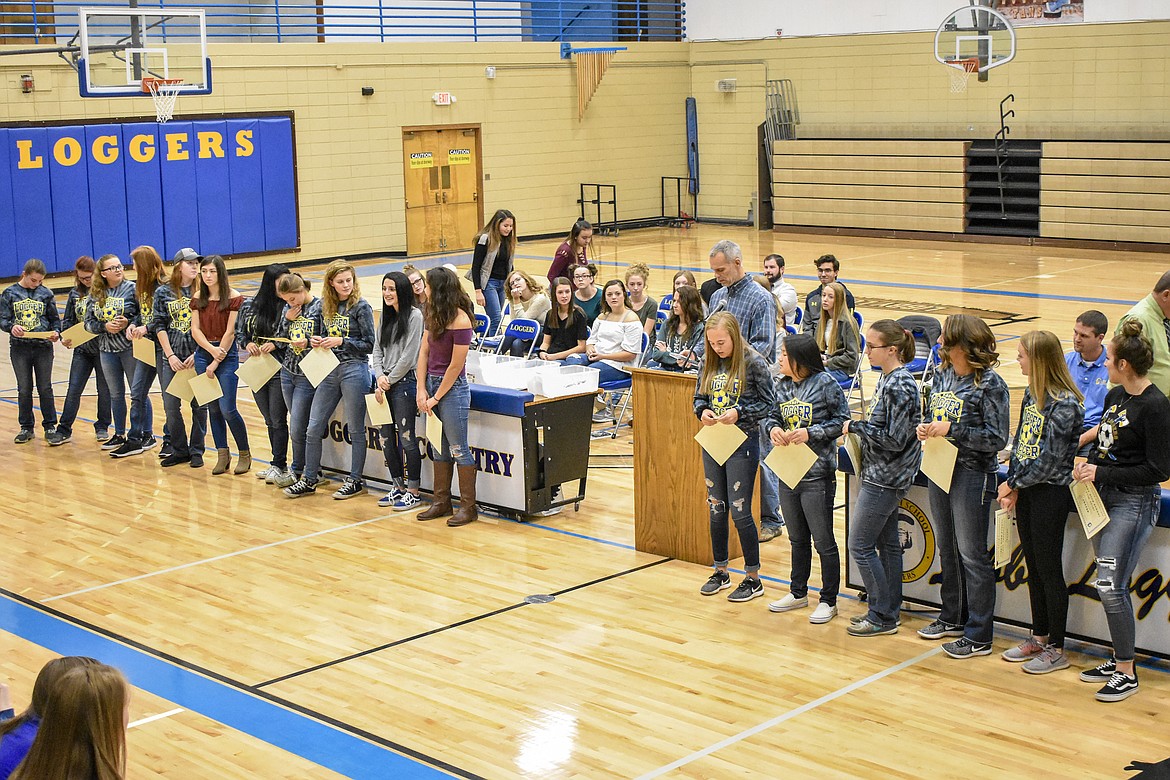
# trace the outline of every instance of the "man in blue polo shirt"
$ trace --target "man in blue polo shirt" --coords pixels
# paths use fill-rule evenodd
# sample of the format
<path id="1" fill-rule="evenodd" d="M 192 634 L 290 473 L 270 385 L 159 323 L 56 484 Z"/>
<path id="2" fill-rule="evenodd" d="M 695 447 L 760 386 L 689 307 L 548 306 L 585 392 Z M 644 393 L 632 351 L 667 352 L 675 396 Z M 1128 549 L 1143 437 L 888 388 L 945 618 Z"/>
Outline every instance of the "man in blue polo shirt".
<path id="1" fill-rule="evenodd" d="M 1077 449 L 1085 449 L 1096 437 L 1096 430 L 1102 415 L 1104 398 L 1108 390 L 1108 377 L 1105 365 L 1106 356 L 1103 341 L 1108 330 L 1108 320 L 1102 312 L 1090 309 L 1078 317 L 1074 326 L 1073 350 L 1066 354 L 1066 362 L 1075 383 L 1084 396 L 1084 425 Z"/>

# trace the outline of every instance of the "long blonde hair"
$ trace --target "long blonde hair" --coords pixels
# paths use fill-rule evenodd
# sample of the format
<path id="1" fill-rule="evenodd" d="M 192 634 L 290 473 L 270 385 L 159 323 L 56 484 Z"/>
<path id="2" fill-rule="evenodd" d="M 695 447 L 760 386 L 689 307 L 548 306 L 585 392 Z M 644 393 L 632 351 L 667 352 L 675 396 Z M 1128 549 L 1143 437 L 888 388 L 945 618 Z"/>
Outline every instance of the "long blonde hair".
<path id="1" fill-rule="evenodd" d="M 1076 386 L 1065 360 L 1060 341 L 1056 335 L 1047 331 L 1038 330 L 1025 333 L 1021 339 L 1021 346 L 1029 358 L 1030 368 L 1028 379 L 1028 386 L 1037 409 L 1042 411 L 1048 398 L 1056 399 L 1071 396 L 1083 402 L 1084 395 Z"/>
<path id="2" fill-rule="evenodd" d="M 96 663 L 75 667 L 64 673 L 50 690 L 37 735 L 26 757 L 11 775 L 11 780 L 45 780 L 49 778 L 82 778 L 100 780 L 123 780 L 126 766 L 125 715 L 130 687 L 120 671 L 104 664 Z"/>
<path id="3" fill-rule="evenodd" d="M 322 311 L 324 318 L 328 320 L 336 316 L 340 302 L 336 292 L 331 283 L 334 278 L 341 273 L 348 271 L 353 275 L 353 289 L 347 301 L 347 308 L 352 310 L 353 306 L 362 298 L 354 265 L 339 259 L 332 262 L 327 266 L 324 277 L 324 282 L 321 296 L 322 302 Z"/>
<path id="4" fill-rule="evenodd" d="M 717 374 L 725 372 L 728 377 L 727 388 L 742 387 L 746 376 L 746 346 L 737 320 L 730 312 L 720 311 L 707 318 L 704 337 L 707 341 L 699 384 L 700 392 L 710 395 L 714 389 L 714 379 Z M 723 329 L 730 336 L 733 348 L 725 371 L 720 371 L 720 364 L 724 359 L 719 357 L 712 348 L 709 340 L 711 332 L 716 329 Z"/>
<path id="5" fill-rule="evenodd" d="M 112 258 L 118 260 L 121 265 L 121 259 L 115 254 L 107 254 L 100 257 L 96 263 L 96 271 L 90 292 L 91 299 L 100 307 L 104 306 L 110 289 L 102 272 L 102 265 Z"/>
<path id="6" fill-rule="evenodd" d="M 838 338 L 838 331 L 843 322 L 847 332 L 846 337 L 852 334 L 855 342 L 859 342 L 856 323 L 849 312 L 844 286 L 837 282 L 833 282 L 825 286 L 834 292 L 834 303 L 831 311 L 827 312 L 822 309 L 821 315 L 816 331 L 817 345 L 822 352 L 832 352 L 836 346 Z"/>

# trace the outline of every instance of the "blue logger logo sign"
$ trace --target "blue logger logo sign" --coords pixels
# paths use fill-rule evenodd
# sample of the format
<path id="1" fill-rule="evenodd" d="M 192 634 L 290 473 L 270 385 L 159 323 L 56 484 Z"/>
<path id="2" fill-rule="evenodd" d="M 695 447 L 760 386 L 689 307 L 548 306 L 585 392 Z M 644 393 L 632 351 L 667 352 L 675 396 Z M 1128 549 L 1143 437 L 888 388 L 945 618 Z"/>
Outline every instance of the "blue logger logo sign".
<path id="1" fill-rule="evenodd" d="M 930 521 L 924 512 L 912 501 L 903 497 L 898 506 L 898 534 L 903 553 L 903 568 L 902 579 L 903 583 L 915 582 L 928 574 L 934 561 L 936 553 L 936 540 Z"/>

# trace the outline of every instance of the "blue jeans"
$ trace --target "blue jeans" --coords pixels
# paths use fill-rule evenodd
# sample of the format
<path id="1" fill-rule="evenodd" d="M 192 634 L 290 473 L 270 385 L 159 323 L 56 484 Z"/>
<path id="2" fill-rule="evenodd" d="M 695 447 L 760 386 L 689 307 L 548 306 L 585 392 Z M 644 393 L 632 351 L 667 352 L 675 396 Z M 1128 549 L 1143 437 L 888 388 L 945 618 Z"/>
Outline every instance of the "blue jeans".
<path id="1" fill-rule="evenodd" d="M 271 465 L 283 471 L 287 469 L 287 459 L 289 440 L 288 411 L 283 395 L 280 375 L 276 374 L 258 390 L 253 393 L 267 428 L 272 456 Z"/>
<path id="2" fill-rule="evenodd" d="M 421 455 L 416 435 L 416 423 L 418 412 L 416 396 L 417 386 L 415 371 L 411 371 L 386 391 L 385 398 L 391 409 L 393 424 L 381 426 L 380 433 L 384 457 L 394 484 L 400 488 L 418 489 L 420 485 Z"/>
<path id="3" fill-rule="evenodd" d="M 315 389 L 309 380 L 302 374 L 292 374 L 283 367 L 280 374 L 281 388 L 285 403 L 289 411 L 289 420 L 292 455 L 291 472 L 300 477 L 304 472 L 307 431 Z M 312 476 L 316 479 L 316 472 Z"/>
<path id="4" fill-rule="evenodd" d="M 858 499 L 850 518 L 848 548 L 861 576 L 868 598 L 869 611 L 866 616 L 871 623 L 886 628 L 896 627 L 902 598 L 903 551 L 898 534 L 898 506 L 906 491 L 878 486 L 862 481 Z"/>
<path id="5" fill-rule="evenodd" d="M 576 353 L 566 358 L 562 363 L 566 365 L 578 365 L 591 367 L 599 370 L 600 374 L 599 379 L 600 383 L 612 382 L 630 378 L 630 374 L 612 366 L 604 361 L 591 361 L 585 353 Z"/>
<path id="6" fill-rule="evenodd" d="M 126 431 L 127 414 L 126 389 L 133 381 L 136 361 L 129 347 L 120 352 L 100 352 L 103 372 L 110 394 L 112 424 L 116 435 L 125 437 Z"/>
<path id="7" fill-rule="evenodd" d="M 132 441 L 145 441 L 153 437 L 153 408 L 150 398 L 150 389 L 157 375 L 157 368 L 135 359 L 135 370 L 130 392 L 131 401 L 130 406 L 128 439 Z M 161 349 L 156 347 L 156 364 L 162 360 Z"/>
<path id="8" fill-rule="evenodd" d="M 468 426 L 471 392 L 466 377 L 460 376 L 450 389 L 439 401 L 434 411 L 439 417 L 443 425 L 442 447 L 436 448 L 434 442 L 429 442 L 432 460 L 439 462 L 454 462 L 462 466 L 475 466 L 476 459 L 468 444 Z M 443 376 L 427 375 L 426 380 L 427 395 L 432 396 L 442 383 Z"/>
<path id="9" fill-rule="evenodd" d="M 1111 521 L 1091 539 L 1097 566 L 1096 588 L 1106 615 L 1116 660 L 1126 662 L 1135 659 L 1135 621 L 1130 592 L 1130 580 L 1139 558 L 1157 520 L 1160 503 L 1160 485 L 1121 489 L 1103 484 L 1098 490 Z"/>
<path id="10" fill-rule="evenodd" d="M 91 375 L 96 373 L 97 403 L 97 419 L 94 432 L 99 433 L 107 431 L 111 423 L 111 408 L 110 393 L 104 376 L 99 351 L 80 348 L 74 348 L 72 356 L 67 394 L 58 423 L 58 431 L 64 434 L 71 434 L 73 424 L 79 410 L 81 398 Z"/>
<path id="11" fill-rule="evenodd" d="M 250 450 L 247 430 L 241 414 L 238 410 L 236 400 L 238 385 L 237 371 L 239 362 L 238 353 L 234 345 L 227 351 L 227 355 L 216 371 L 216 377 L 223 394 L 216 402 L 208 405 L 208 411 L 213 440 L 217 449 L 228 449 L 227 432 L 229 427 L 238 450 L 242 452 Z M 196 347 L 194 366 L 198 373 L 205 373 L 207 368 L 213 360 L 212 356 L 201 347 Z"/>
<path id="12" fill-rule="evenodd" d="M 202 455 L 205 450 L 205 436 L 207 428 L 207 410 L 199 405 L 195 399 L 191 399 L 190 406 L 192 420 L 189 438 L 182 412 L 183 400 L 165 392 L 175 375 L 168 362 L 164 358 L 158 365 L 158 372 L 160 383 L 164 391 L 163 402 L 165 417 L 165 429 L 169 438 L 173 454 L 182 457 L 193 455 Z"/>
<path id="13" fill-rule="evenodd" d="M 835 472 L 823 478 L 801 480 L 794 490 L 782 485 L 779 490 L 779 500 L 785 516 L 792 550 L 791 569 L 791 594 L 799 598 L 807 596 L 809 579 L 811 572 L 812 548 L 814 543 L 820 563 L 822 582 L 820 602 L 835 606 L 840 588 L 841 572 L 840 555 L 833 528 L 833 510 L 836 486 Z"/>
<path id="14" fill-rule="evenodd" d="M 941 583 L 940 594 L 942 605 L 939 619 L 950 624 L 964 626 L 966 638 L 974 642 L 989 643 L 993 639 L 996 583 L 992 551 L 988 545 L 992 501 L 997 487 L 995 474 L 971 471 L 956 466 L 949 494 L 930 483 L 929 494 L 941 564 Z"/>
<path id="15" fill-rule="evenodd" d="M 766 420 L 761 422 L 760 429 L 760 490 L 761 514 L 760 523 L 761 529 L 772 527 L 778 529 L 783 528 L 785 523 L 781 511 L 779 497 L 779 478 L 762 462 L 773 450 L 773 445 L 766 429 L 768 424 Z"/>
<path id="16" fill-rule="evenodd" d="M 714 565 L 718 568 L 727 566 L 729 557 L 729 516 L 737 531 L 744 557 L 744 569 L 751 576 L 756 576 L 760 568 L 758 533 L 752 513 L 751 505 L 756 473 L 759 465 L 759 437 L 749 436 L 721 467 L 706 452 L 702 452 L 702 460 L 706 483 Z"/>
<path id="17" fill-rule="evenodd" d="M 315 479 L 319 473 L 323 445 L 322 440 L 327 433 L 330 417 L 340 402 L 344 400 L 346 421 L 351 442 L 351 463 L 349 478 L 361 484 L 367 449 L 365 420 L 366 416 L 365 395 L 369 392 L 372 382 L 372 376 L 367 363 L 350 361 L 339 365 L 317 387 L 312 401 L 306 438 L 304 475 L 306 479 Z"/>
<path id="18" fill-rule="evenodd" d="M 504 299 L 504 280 L 498 279 L 489 279 L 482 290 L 485 302 L 484 306 L 485 312 L 489 318 L 488 335 L 492 336 L 496 335 L 502 316 L 502 311 Z"/>
<path id="19" fill-rule="evenodd" d="M 54 431 L 58 422 L 52 385 L 52 369 L 54 350 L 51 342 L 35 342 L 30 345 L 19 343 L 20 339 L 13 339 L 10 343 L 10 356 L 18 387 L 18 422 L 22 430 L 33 430 L 35 423 L 33 411 L 33 397 L 34 379 L 38 394 L 43 426 L 46 431 Z"/>

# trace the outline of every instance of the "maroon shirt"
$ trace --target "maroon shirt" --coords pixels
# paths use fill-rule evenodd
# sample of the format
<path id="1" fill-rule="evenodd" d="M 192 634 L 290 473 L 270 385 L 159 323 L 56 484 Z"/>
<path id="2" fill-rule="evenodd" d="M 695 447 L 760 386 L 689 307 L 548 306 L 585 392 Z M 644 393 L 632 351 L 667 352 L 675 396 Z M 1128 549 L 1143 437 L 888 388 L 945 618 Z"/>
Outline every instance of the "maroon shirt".
<path id="1" fill-rule="evenodd" d="M 197 308 L 193 299 L 190 308 L 199 312 L 199 326 L 205 337 L 212 342 L 219 342 L 223 337 L 226 330 L 228 317 L 231 312 L 238 312 L 244 299 L 241 294 L 230 299 L 226 310 L 220 311 L 219 301 L 208 301 L 207 306 L 201 310 Z"/>
<path id="2" fill-rule="evenodd" d="M 443 376 L 451 362 L 454 345 L 471 345 L 473 329 L 469 328 L 452 329 L 448 328 L 441 336 L 435 337 L 432 332 L 427 332 L 428 348 L 427 374 L 431 376 Z M 465 363 L 459 375 L 465 376 Z"/>
<path id="3" fill-rule="evenodd" d="M 556 252 L 547 277 L 551 283 L 558 277 L 572 278 L 568 270 L 571 266 L 588 264 L 586 250 L 582 249 L 575 257 L 568 241 L 561 243 Z"/>

